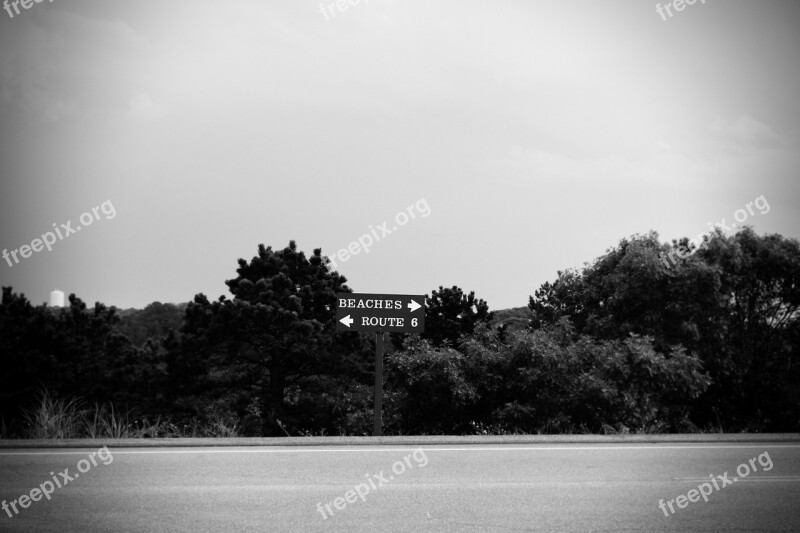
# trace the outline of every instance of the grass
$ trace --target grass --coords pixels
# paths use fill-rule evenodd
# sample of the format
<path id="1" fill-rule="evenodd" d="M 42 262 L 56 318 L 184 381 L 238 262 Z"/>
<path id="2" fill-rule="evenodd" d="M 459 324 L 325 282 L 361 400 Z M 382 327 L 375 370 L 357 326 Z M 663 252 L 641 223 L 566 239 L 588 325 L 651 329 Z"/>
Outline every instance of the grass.
<path id="1" fill-rule="evenodd" d="M 0 438 L 48 439 L 99 438 L 159 438 L 198 437 L 239 437 L 242 433 L 237 425 L 217 416 L 212 417 L 205 425 L 196 421 L 179 427 L 169 419 L 158 416 L 154 420 L 143 417 L 132 420 L 129 412 L 121 412 L 112 405 L 96 405 L 87 408 L 80 398 L 67 400 L 56 398 L 44 389 L 39 395 L 34 408 L 23 411 L 22 424 L 15 431 L 7 425 L 4 419 L 0 419 Z"/>
<path id="2" fill-rule="evenodd" d="M 90 438 L 100 438 L 104 437 L 115 438 L 126 438 L 130 437 L 130 425 L 128 421 L 129 418 L 127 413 L 123 414 L 115 411 L 113 404 L 108 407 L 95 404 L 94 409 L 85 412 L 83 422 L 86 436 Z"/>
<path id="3" fill-rule="evenodd" d="M 36 407 L 23 413 L 23 422 L 27 433 L 26 437 L 34 439 L 62 439 L 75 438 L 81 436 L 81 428 L 83 424 L 84 414 L 80 407 L 78 400 L 66 401 L 52 397 L 48 392 L 44 390 Z"/>

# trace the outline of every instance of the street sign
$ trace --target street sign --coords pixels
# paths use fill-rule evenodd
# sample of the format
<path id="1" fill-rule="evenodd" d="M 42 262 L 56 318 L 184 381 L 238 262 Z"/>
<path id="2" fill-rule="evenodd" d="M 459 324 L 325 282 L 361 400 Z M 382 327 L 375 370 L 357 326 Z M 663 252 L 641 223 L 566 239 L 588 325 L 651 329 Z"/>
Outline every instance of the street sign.
<path id="1" fill-rule="evenodd" d="M 336 331 L 376 331 L 376 346 L 374 414 L 373 436 L 381 436 L 382 432 L 383 358 L 386 332 L 419 333 L 424 332 L 425 302 L 424 296 L 413 295 L 337 293 L 336 316 Z"/>
<path id="2" fill-rule="evenodd" d="M 387 332 L 420 333 L 424 332 L 425 302 L 424 296 L 415 295 L 372 294 L 337 293 L 336 322 L 337 331 L 364 331 Z"/>

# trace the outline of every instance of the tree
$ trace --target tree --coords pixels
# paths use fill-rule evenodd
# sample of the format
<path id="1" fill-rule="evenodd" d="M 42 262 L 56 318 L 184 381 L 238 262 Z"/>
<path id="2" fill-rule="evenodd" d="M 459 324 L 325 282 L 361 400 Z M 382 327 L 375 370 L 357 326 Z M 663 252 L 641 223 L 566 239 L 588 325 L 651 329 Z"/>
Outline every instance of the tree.
<path id="1" fill-rule="evenodd" d="M 470 383 L 466 374 L 467 362 L 463 354 L 448 346 L 437 347 L 416 335 L 411 335 L 406 338 L 402 349 L 387 356 L 386 391 L 386 431 L 398 434 L 450 434 L 462 432 L 471 416 L 471 408 L 476 398 L 475 383 Z"/>
<path id="2" fill-rule="evenodd" d="M 730 237 L 714 239 L 707 248 L 699 253 L 704 261 L 719 272 L 718 289 L 721 298 L 713 331 L 700 330 L 715 341 L 702 351 L 708 367 L 718 379 L 704 400 L 713 413 L 728 421 L 732 429 L 745 429 L 761 431 L 797 431 L 800 427 L 800 366 L 797 361 L 800 350 L 797 334 L 800 324 L 800 242 L 775 235 L 758 236 L 748 227 Z"/>
<path id="3" fill-rule="evenodd" d="M 117 328 L 119 318 L 114 307 L 109 308 L 98 302 L 91 311 L 75 294 L 69 295 L 69 307 L 57 309 L 44 306 L 33 307 L 23 295 L 15 295 L 10 287 L 4 287 L 0 315 L 0 362 L 4 370 L 0 379 L 0 412 L 8 425 L 14 425 L 23 409 L 32 405 L 43 391 L 65 400 L 77 398 L 89 404 L 115 403 L 120 409 L 139 408 L 140 412 L 152 406 L 160 396 L 160 378 L 163 372 L 158 350 L 153 344 L 137 349 Z"/>
<path id="4" fill-rule="evenodd" d="M 461 335 L 473 333 L 477 321 L 489 321 L 492 317 L 488 305 L 484 300 L 475 298 L 475 292 L 470 292 L 467 296 L 457 285 L 446 289 L 440 286 L 438 291 L 433 289 L 429 298 L 426 294 L 425 325 L 425 331 L 422 335 L 424 339 L 429 339 L 434 346 L 440 346 L 447 341 L 451 345 L 456 343 Z"/>
<path id="5" fill-rule="evenodd" d="M 689 247 L 687 238 L 661 245 L 656 233 L 625 239 L 577 275 L 560 273 L 556 283 L 543 285 L 529 305 L 543 323 L 566 316 L 575 319 L 576 333 L 590 336 L 598 340 L 621 341 L 633 334 L 650 337 L 655 350 L 662 354 L 677 353 L 682 348 L 691 357 L 698 357 L 711 378 L 711 386 L 695 401 L 693 417 L 698 424 L 734 430 L 793 431 L 800 425 L 800 373 L 796 359 L 799 348 L 796 342 L 800 316 L 800 246 L 797 241 L 775 235 L 759 237 L 749 227 L 727 237 L 719 230 L 707 237 L 697 253 L 672 263 L 667 260 L 674 248 Z"/>
<path id="6" fill-rule="evenodd" d="M 337 292 L 351 292 L 344 277 L 328 269 L 318 248 L 308 260 L 292 240 L 288 247 L 277 251 L 259 244 L 258 253 L 249 263 L 242 258 L 238 262 L 237 277 L 226 282 L 234 298 L 228 301 L 224 296 L 212 303 L 201 293 L 187 307 L 182 334 L 180 353 L 171 356 L 171 370 L 178 392 L 196 399 L 199 394 L 223 409 L 232 409 L 240 415 L 260 418 L 262 435 L 283 435 L 287 425 L 298 428 L 303 418 L 292 418 L 297 412 L 297 392 L 314 383 L 315 377 L 329 373 L 365 373 L 361 338 L 356 332 L 335 336 L 335 296 Z M 193 402 L 184 396 L 183 405 Z"/>
<path id="7" fill-rule="evenodd" d="M 43 384 L 49 382 L 56 365 L 56 360 L 50 348 L 51 342 L 55 335 L 55 317 L 44 306 L 34 307 L 23 294 L 14 294 L 12 287 L 3 287 L 0 305 L 0 364 L 2 368 L 0 375 L 0 416 L 7 427 L 13 426 L 26 402 L 32 400 Z"/>
<path id="8" fill-rule="evenodd" d="M 535 297 L 529 297 L 528 307 L 532 315 L 529 326 L 533 329 L 538 329 L 543 326 L 556 324 L 563 317 L 569 317 L 575 326 L 581 329 L 585 323 L 584 301 L 585 295 L 585 287 L 581 273 L 573 268 L 565 271 L 557 271 L 558 278 L 553 283 L 545 282 L 535 293 Z"/>

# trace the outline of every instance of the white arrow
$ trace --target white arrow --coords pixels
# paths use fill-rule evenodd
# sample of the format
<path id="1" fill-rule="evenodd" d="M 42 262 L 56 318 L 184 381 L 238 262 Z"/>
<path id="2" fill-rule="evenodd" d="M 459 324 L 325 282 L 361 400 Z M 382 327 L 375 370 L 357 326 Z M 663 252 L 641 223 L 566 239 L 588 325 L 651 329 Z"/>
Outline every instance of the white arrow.
<path id="1" fill-rule="evenodd" d="M 340 322 L 349 328 L 354 321 L 350 316 L 351 315 L 348 315 L 341 319 L 340 318 Z"/>
<path id="2" fill-rule="evenodd" d="M 412 313 L 418 309 L 422 306 L 413 300 L 410 300 L 410 303 L 406 305 L 410 309 Z"/>

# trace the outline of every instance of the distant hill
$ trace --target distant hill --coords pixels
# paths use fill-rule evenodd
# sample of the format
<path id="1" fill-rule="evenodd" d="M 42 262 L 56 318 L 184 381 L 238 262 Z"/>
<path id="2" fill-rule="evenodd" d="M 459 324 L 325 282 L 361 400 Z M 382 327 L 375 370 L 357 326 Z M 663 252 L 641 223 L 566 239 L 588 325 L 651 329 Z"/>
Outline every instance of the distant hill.
<path id="1" fill-rule="evenodd" d="M 524 330 L 528 327 L 531 316 L 531 310 L 526 306 L 493 311 L 493 317 L 490 323 L 493 327 L 502 325 L 506 325 L 508 331 Z"/>
<path id="2" fill-rule="evenodd" d="M 119 330 L 131 339 L 134 345 L 140 346 L 146 342 L 148 338 L 160 339 L 167 335 L 169 329 L 180 330 L 187 303 L 176 304 L 155 302 L 142 309 L 133 309 L 117 310 L 122 320 L 119 325 Z"/>

